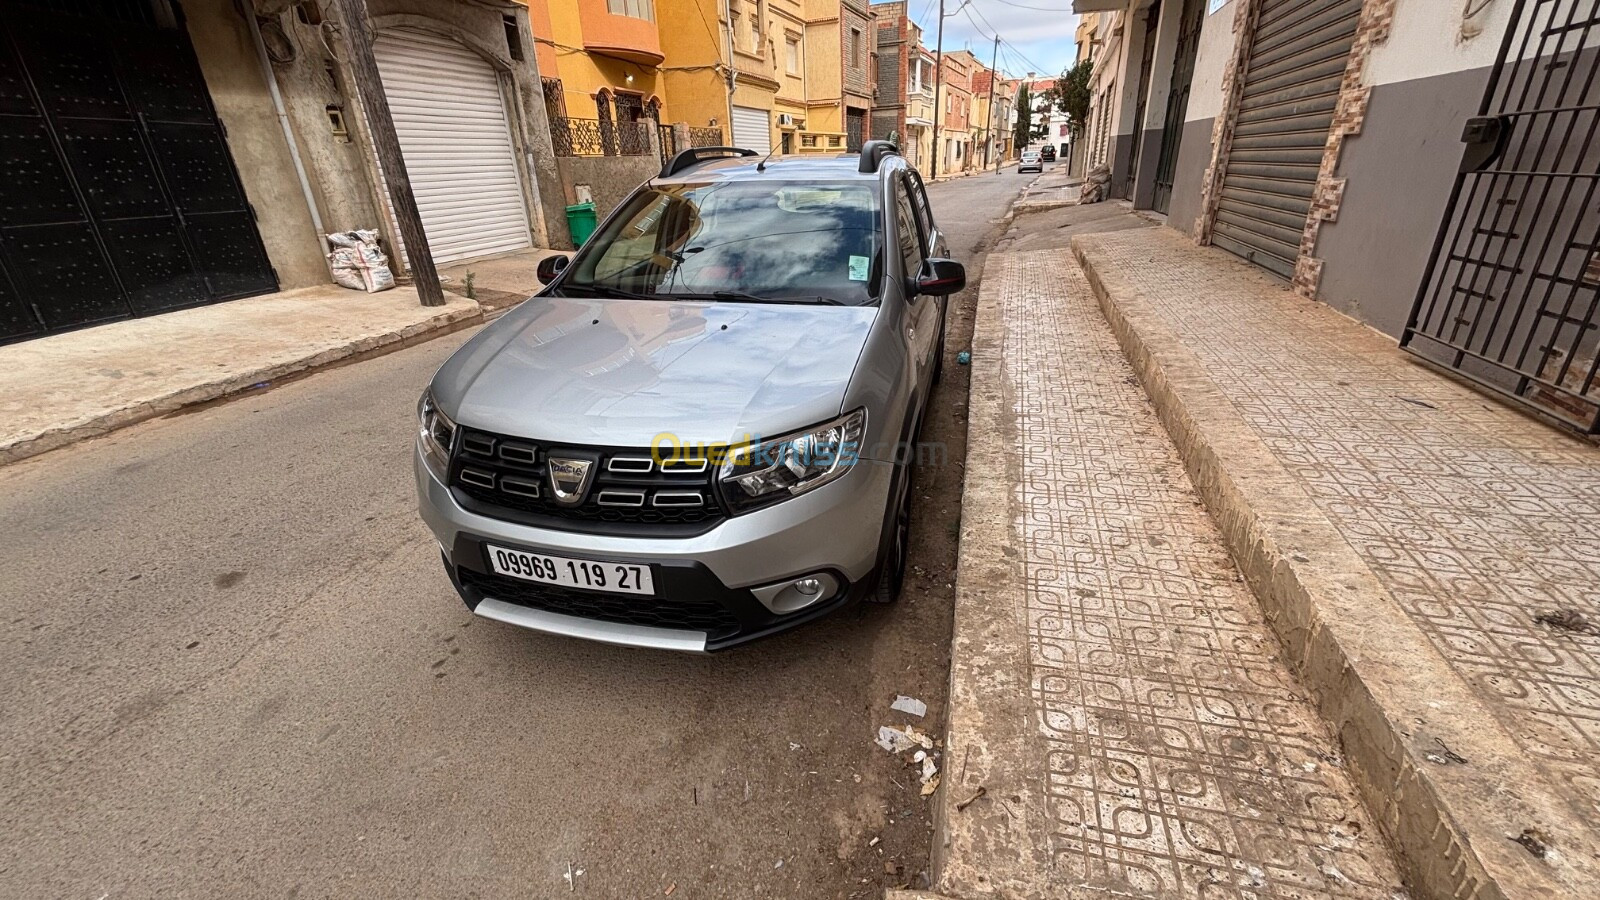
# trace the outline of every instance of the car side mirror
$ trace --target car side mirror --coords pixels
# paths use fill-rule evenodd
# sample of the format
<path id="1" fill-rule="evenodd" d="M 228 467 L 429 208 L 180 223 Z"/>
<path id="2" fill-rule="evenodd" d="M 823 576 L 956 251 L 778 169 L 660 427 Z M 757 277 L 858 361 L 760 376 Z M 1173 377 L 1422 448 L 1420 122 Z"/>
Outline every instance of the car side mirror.
<path id="1" fill-rule="evenodd" d="M 915 292 L 921 295 L 944 296 L 959 292 L 966 286 L 966 279 L 964 265 L 954 260 L 946 258 L 930 258 L 925 260 L 920 271 L 914 279 Z"/>
<path id="2" fill-rule="evenodd" d="M 542 284 L 550 284 L 563 271 L 568 267 L 570 260 L 566 255 L 553 255 L 540 260 L 536 268 L 536 276 Z"/>

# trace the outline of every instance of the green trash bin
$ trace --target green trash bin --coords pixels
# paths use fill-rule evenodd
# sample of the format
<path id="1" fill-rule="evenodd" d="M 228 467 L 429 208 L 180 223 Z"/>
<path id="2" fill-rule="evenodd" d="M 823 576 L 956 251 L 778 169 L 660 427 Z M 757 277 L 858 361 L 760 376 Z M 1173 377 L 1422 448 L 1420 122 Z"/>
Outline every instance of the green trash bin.
<path id="1" fill-rule="evenodd" d="M 581 248 L 597 228 L 597 217 L 595 205 L 592 201 L 565 207 L 570 234 L 575 248 Z"/>

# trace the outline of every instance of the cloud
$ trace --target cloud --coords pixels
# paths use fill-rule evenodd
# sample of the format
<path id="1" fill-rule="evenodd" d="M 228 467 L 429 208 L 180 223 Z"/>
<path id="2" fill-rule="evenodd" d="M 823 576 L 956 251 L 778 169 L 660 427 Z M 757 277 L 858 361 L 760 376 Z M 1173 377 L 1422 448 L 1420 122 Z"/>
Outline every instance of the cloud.
<path id="1" fill-rule="evenodd" d="M 945 0 L 944 46 L 948 49 L 969 49 L 988 66 L 992 56 L 994 35 L 997 31 L 1002 40 L 999 67 L 1009 75 L 1020 76 L 1032 70 L 1041 76 L 1059 74 L 1075 57 L 1074 31 L 1079 17 L 1069 11 L 1070 0 L 967 0 L 968 9 L 962 9 L 962 0 Z M 939 0 L 907 0 L 912 19 L 924 28 L 924 41 L 931 49 L 936 41 Z M 1042 9 L 1026 9 L 1017 2 Z"/>

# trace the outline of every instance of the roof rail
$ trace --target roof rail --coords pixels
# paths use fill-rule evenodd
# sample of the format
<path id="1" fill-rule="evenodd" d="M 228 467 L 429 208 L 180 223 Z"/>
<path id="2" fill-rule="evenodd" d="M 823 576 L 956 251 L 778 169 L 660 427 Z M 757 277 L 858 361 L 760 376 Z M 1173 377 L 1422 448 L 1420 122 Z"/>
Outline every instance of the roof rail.
<path id="1" fill-rule="evenodd" d="M 759 155 L 753 150 L 726 146 L 693 147 L 677 153 L 661 169 L 659 177 L 669 177 L 692 166 L 709 159 L 729 157 L 747 157 Z"/>
<path id="2" fill-rule="evenodd" d="M 862 173 L 876 173 L 884 157 L 891 155 L 899 155 L 899 150 L 896 144 L 887 140 L 869 140 L 863 144 L 860 153 L 860 160 L 858 171 Z"/>

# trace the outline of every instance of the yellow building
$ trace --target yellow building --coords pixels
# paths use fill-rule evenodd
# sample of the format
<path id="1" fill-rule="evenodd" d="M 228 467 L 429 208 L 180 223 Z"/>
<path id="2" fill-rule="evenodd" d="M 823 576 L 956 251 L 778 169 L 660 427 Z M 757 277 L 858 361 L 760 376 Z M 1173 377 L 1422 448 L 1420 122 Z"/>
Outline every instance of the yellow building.
<path id="1" fill-rule="evenodd" d="M 672 98 L 673 120 L 697 129 L 716 128 L 722 133 L 718 143 L 742 146 L 765 153 L 771 148 L 778 125 L 774 107 L 784 76 L 779 73 L 776 40 L 781 48 L 783 12 L 792 12 L 797 0 L 655 0 L 659 8 L 664 59 L 662 70 L 666 92 Z"/>
<path id="2" fill-rule="evenodd" d="M 660 68 L 675 120 L 697 127 L 721 127 L 725 142 L 766 153 L 838 152 L 858 145 L 868 136 L 867 115 L 871 105 L 872 21 L 864 0 L 655 0 L 659 7 L 664 61 Z"/>
<path id="3" fill-rule="evenodd" d="M 635 154 L 648 149 L 649 134 L 643 128 L 670 121 L 660 65 L 664 59 L 653 0 L 527 0 L 547 112 L 552 119 L 552 137 L 575 155 Z M 631 129 L 626 123 L 642 123 Z"/>

